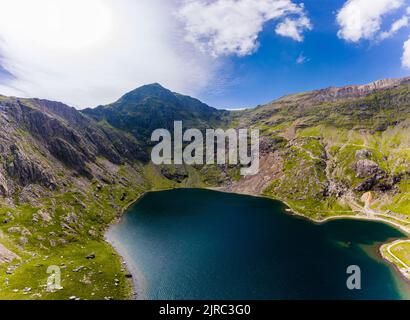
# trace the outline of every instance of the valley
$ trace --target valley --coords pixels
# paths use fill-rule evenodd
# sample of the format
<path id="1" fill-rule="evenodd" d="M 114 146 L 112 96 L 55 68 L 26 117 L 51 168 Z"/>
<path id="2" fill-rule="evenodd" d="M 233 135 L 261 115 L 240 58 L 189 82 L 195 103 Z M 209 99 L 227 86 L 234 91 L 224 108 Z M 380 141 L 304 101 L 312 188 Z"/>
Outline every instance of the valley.
<path id="1" fill-rule="evenodd" d="M 141 87 L 125 95 L 111 105 L 80 111 L 60 103 L 37 99 L 26 99 L 0 96 L 0 196 L 0 299 L 126 299 L 132 296 L 131 276 L 112 247 L 103 240 L 108 226 L 122 215 L 128 206 L 149 191 L 179 188 L 216 188 L 221 191 L 261 196 L 282 201 L 294 212 L 315 221 L 324 221 L 342 216 L 385 221 L 399 227 L 408 234 L 410 229 L 410 78 L 381 80 L 367 85 L 325 89 L 286 96 L 265 105 L 242 111 L 225 111 L 212 108 L 195 99 L 171 92 L 157 84 Z M 155 165 L 149 161 L 153 145 L 149 138 L 153 130 L 163 128 L 172 131 L 174 121 L 182 121 L 186 128 L 210 129 L 221 128 L 260 129 L 260 170 L 256 176 L 240 177 L 240 167 L 232 165 Z M 408 277 L 409 273 L 402 262 L 408 266 L 410 247 L 405 242 L 382 247 L 380 252 Z M 52 292 L 46 289 L 48 275 L 46 271 L 51 264 L 62 269 L 62 289 Z"/>

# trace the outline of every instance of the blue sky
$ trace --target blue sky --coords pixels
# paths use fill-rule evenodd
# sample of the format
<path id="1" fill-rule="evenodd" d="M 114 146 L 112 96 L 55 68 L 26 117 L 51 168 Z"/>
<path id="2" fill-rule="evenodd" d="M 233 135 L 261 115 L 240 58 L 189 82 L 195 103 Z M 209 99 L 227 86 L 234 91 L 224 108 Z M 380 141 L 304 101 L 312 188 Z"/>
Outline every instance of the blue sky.
<path id="1" fill-rule="evenodd" d="M 283 95 L 333 86 L 342 86 L 350 84 L 361 84 L 384 78 L 395 77 L 402 77 L 410 75 L 410 71 L 402 66 L 401 59 L 403 52 L 403 44 L 409 37 L 409 29 L 403 28 L 393 37 L 377 43 L 372 41 L 364 40 L 357 43 L 351 43 L 339 38 L 337 34 L 339 28 L 336 22 L 336 14 L 346 1 L 340 0 L 308 0 L 304 2 L 314 27 L 312 31 L 305 33 L 304 42 L 296 42 L 288 38 L 279 37 L 272 32 L 273 28 L 272 24 L 265 25 L 264 30 L 260 37 L 260 49 L 255 53 L 245 57 L 230 57 L 228 62 L 234 84 L 220 94 L 212 94 L 213 88 L 201 94 L 200 98 L 212 105 L 224 107 L 241 107 L 254 106 L 268 102 Z M 295 63 L 300 55 L 306 56 L 306 62 L 299 64 Z M 390 20 L 398 15 L 392 14 Z"/>
<path id="2" fill-rule="evenodd" d="M 410 74 L 410 0 L 147 0 L 0 0 L 0 94 L 24 97 L 36 97 L 61 101 L 80 109 L 113 102 L 125 93 L 145 84 L 158 82 L 171 90 L 196 97 L 214 107 L 223 108 L 253 107 L 287 94 L 333 86 L 365 83 L 384 78 L 406 76 Z"/>

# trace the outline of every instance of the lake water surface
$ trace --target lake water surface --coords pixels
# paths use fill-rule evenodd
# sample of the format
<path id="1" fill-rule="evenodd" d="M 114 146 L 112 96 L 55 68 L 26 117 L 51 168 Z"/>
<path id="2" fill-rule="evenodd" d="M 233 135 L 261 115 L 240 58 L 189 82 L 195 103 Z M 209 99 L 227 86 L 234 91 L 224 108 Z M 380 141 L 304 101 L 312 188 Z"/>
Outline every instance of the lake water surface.
<path id="1" fill-rule="evenodd" d="M 408 299 L 409 286 L 387 262 L 383 261 L 378 252 L 378 246 L 391 239 L 406 237 L 401 232 L 385 224 L 374 222 L 351 220 L 337 220 L 318 225 L 304 219 L 292 216 L 285 212 L 286 207 L 279 202 L 267 199 L 195 189 L 183 189 L 148 194 L 130 208 L 120 223 L 110 228 L 107 237 L 125 259 L 134 276 L 138 297 L 142 299 L 343 299 Z M 349 265 L 358 265 L 362 272 L 362 290 L 350 291 L 346 285 L 347 276 L 346 271 Z"/>

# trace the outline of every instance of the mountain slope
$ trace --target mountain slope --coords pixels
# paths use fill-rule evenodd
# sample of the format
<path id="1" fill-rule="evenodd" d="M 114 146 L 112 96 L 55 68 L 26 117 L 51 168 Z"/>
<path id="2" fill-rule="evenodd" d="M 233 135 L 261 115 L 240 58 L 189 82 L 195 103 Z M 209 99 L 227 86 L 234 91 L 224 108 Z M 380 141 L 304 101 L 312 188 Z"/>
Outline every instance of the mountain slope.
<path id="1" fill-rule="evenodd" d="M 0 283 L 7 283 L 7 288 L 0 292 L 1 299 L 42 298 L 65 299 L 74 295 L 99 299 L 106 297 L 123 298 L 129 295 L 130 288 L 124 276 L 119 259 L 112 259 L 114 250 L 103 241 L 104 231 L 108 223 L 115 217 L 119 210 L 140 195 L 145 189 L 144 180 L 141 173 L 141 161 L 145 161 L 147 156 L 135 139 L 107 126 L 103 127 L 74 109 L 59 103 L 42 100 L 8 98 L 0 96 L 0 124 L 3 129 L 0 133 L 0 250 Z M 50 293 L 42 287 L 47 281 L 47 268 L 52 264 L 66 268 L 63 278 L 64 290 Z M 116 273 L 121 279 L 121 285 L 115 285 L 114 280 Z M 85 257 L 93 252 L 96 258 L 89 262 Z M 85 267 L 82 272 L 71 272 L 81 266 Z"/>
<path id="2" fill-rule="evenodd" d="M 299 212 L 320 219 L 343 212 L 352 214 L 357 203 L 361 203 L 362 194 L 373 192 L 372 206 L 382 211 L 392 210 L 391 215 L 407 216 L 410 212 L 409 180 L 410 164 L 410 79 L 386 80 L 363 86 L 352 86 L 341 88 L 332 88 L 284 97 L 267 105 L 237 115 L 239 126 L 260 128 L 264 147 L 262 164 L 272 167 L 261 171 L 259 176 L 247 179 L 266 182 L 257 184 L 244 180 L 227 188 L 233 190 L 246 190 L 250 185 L 257 186 L 252 192 L 278 198 L 286 202 Z"/>
<path id="3" fill-rule="evenodd" d="M 215 109 L 210 107 L 196 99 L 171 92 L 158 84 L 151 84 L 136 89 L 126 94 L 117 101 L 107 106 L 100 106 L 94 109 L 87 109 L 82 112 L 99 122 L 105 121 L 114 127 L 127 132 L 131 133 L 140 140 L 148 142 L 153 131 L 161 128 L 172 130 L 175 121 L 183 121 L 184 127 L 203 129 L 211 127 L 224 127 L 229 121 L 229 112 Z"/>

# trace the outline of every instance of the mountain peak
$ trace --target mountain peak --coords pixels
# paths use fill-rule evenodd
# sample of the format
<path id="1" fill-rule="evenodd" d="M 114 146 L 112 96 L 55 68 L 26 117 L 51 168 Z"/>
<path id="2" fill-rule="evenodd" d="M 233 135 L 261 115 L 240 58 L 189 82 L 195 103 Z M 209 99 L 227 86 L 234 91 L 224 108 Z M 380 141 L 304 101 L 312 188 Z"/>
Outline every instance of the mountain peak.
<path id="1" fill-rule="evenodd" d="M 154 87 L 161 88 L 165 89 L 160 83 L 156 82 L 154 83 L 153 83 L 145 85 L 147 87 Z"/>
<path id="2" fill-rule="evenodd" d="M 159 83 L 156 82 L 154 83 L 143 85 L 131 91 L 134 91 L 146 89 L 157 90 L 162 90 L 169 91 L 168 89 L 164 87 Z"/>
<path id="3" fill-rule="evenodd" d="M 150 98 L 157 98 L 163 100 L 175 99 L 175 94 L 158 83 L 153 83 L 151 84 L 145 85 L 137 88 L 127 93 L 120 98 L 117 102 L 139 102 L 145 99 Z"/>

